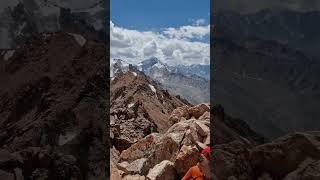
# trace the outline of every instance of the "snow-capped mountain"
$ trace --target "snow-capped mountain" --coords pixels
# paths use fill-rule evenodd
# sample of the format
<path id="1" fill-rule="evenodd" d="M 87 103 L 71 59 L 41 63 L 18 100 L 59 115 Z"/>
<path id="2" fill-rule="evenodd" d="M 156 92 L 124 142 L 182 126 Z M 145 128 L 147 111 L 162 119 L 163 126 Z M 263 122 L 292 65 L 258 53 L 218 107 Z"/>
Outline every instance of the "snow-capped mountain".
<path id="1" fill-rule="evenodd" d="M 201 77 L 201 74 L 197 74 L 196 69 L 197 65 L 191 66 L 170 66 L 162 62 L 158 59 L 156 57 L 152 57 L 139 63 L 136 65 L 131 65 L 124 60 L 118 59 L 112 60 L 110 70 L 111 70 L 110 75 L 112 77 L 117 76 L 118 73 L 124 73 L 128 71 L 131 67 L 142 72 L 149 77 L 154 80 L 158 82 L 166 89 L 176 94 L 181 96 L 186 99 L 190 102 L 195 104 L 198 103 L 209 102 L 210 93 L 209 78 L 205 78 Z M 209 77 L 209 71 L 208 74 Z"/>
<path id="2" fill-rule="evenodd" d="M 193 76 L 195 75 L 203 78 L 207 80 L 210 80 L 210 65 L 194 64 L 190 65 L 178 65 L 175 67 L 177 71 L 178 71 L 183 74 L 187 76 Z"/>
<path id="3" fill-rule="evenodd" d="M 162 80 L 164 76 L 171 72 L 170 69 L 170 67 L 155 57 L 151 57 L 151 58 L 145 60 L 141 62 L 137 65 L 137 69 L 140 71 L 144 72 L 147 75 L 154 79 L 161 80 Z"/>
<path id="4" fill-rule="evenodd" d="M 110 77 L 113 77 L 126 72 L 129 70 L 129 63 L 126 62 L 126 61 L 119 59 L 112 59 L 110 65 Z"/>

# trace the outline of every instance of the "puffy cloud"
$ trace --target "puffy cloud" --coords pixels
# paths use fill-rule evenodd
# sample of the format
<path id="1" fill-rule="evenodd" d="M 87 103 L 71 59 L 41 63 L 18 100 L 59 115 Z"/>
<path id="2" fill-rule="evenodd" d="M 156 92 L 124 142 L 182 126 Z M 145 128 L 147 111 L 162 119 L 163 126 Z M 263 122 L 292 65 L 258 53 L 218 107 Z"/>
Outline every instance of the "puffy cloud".
<path id="1" fill-rule="evenodd" d="M 195 22 L 195 24 L 199 26 L 200 25 L 204 25 L 206 21 L 204 20 L 206 19 L 197 19 Z"/>
<path id="2" fill-rule="evenodd" d="M 112 21 L 110 24 L 111 58 L 119 58 L 124 59 L 131 63 L 136 64 L 143 60 L 153 56 L 158 58 L 164 62 L 170 64 L 210 64 L 210 47 L 209 43 L 202 42 L 203 38 L 210 35 L 209 26 L 184 26 L 177 28 L 167 28 L 159 32 L 147 31 L 141 31 L 123 28 L 116 26 Z"/>
<path id="3" fill-rule="evenodd" d="M 184 26 L 177 28 L 167 28 L 163 33 L 171 38 L 186 39 L 201 39 L 204 37 L 209 35 L 210 33 L 210 27 L 209 25 L 205 26 L 192 26 L 188 25 L 190 26 Z"/>

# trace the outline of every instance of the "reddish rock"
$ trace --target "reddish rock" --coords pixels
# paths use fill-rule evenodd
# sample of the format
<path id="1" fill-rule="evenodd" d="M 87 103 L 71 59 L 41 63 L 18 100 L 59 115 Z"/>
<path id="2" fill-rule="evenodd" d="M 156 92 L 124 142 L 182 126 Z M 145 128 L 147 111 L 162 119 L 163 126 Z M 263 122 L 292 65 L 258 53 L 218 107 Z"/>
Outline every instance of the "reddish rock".
<path id="1" fill-rule="evenodd" d="M 180 177 L 183 177 L 188 170 L 193 166 L 197 164 L 199 156 L 200 155 L 199 152 L 196 147 L 188 146 L 183 145 L 178 154 L 175 158 L 174 162 L 174 166 L 178 173 Z"/>
<path id="2" fill-rule="evenodd" d="M 189 112 L 190 117 L 193 117 L 197 119 L 202 116 L 205 112 L 210 112 L 210 109 L 208 105 L 204 104 L 201 104 L 194 106 L 188 109 L 188 114 Z"/>

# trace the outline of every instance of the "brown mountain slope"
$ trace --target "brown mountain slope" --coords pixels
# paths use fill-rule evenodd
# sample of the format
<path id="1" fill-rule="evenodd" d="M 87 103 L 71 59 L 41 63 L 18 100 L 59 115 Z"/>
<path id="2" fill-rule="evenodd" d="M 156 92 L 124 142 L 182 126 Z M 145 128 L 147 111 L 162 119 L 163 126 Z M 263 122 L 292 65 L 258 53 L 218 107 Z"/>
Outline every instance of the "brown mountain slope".
<path id="1" fill-rule="evenodd" d="M 11 159 L 2 159 L 0 166 L 1 174 L 20 175 L 27 179 L 69 179 L 73 178 L 80 179 L 91 179 L 102 178 L 106 176 L 105 165 L 103 135 L 106 117 L 106 102 L 108 85 L 105 77 L 107 73 L 107 57 L 105 45 L 91 38 L 61 32 L 59 33 L 38 34 L 27 39 L 25 44 L 16 49 L 9 58 L 1 55 L 0 68 L 0 147 L 1 157 L 11 157 Z"/>
<path id="2" fill-rule="evenodd" d="M 167 91 L 162 89 L 154 82 L 149 79 L 143 74 L 136 71 L 128 71 L 128 72 L 112 79 L 110 83 L 110 100 L 111 108 L 110 112 L 111 118 L 111 127 L 113 130 L 114 134 L 120 136 L 115 139 L 118 144 L 117 148 L 121 150 L 127 147 L 120 147 L 121 142 L 126 141 L 131 144 L 153 132 L 164 132 L 173 124 L 168 121 L 170 114 L 175 108 L 188 104 L 187 102 L 177 97 L 170 95 Z"/>

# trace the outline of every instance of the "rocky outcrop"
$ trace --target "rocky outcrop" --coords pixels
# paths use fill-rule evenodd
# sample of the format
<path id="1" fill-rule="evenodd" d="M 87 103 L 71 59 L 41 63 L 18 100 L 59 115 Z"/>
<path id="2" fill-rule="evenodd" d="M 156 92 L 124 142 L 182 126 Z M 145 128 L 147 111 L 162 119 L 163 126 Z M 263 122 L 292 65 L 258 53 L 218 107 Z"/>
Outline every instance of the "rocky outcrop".
<path id="1" fill-rule="evenodd" d="M 174 124 L 163 133 L 152 133 L 139 140 L 126 149 L 121 152 L 119 161 L 116 163 L 119 170 L 125 172 L 122 177 L 136 175 L 144 176 L 148 179 L 152 179 L 156 180 L 161 179 L 174 179 L 181 178 L 189 169 L 191 167 L 197 164 L 198 160 L 199 154 L 203 148 L 210 144 L 208 140 L 210 136 L 210 117 L 209 113 L 210 109 L 208 105 L 202 104 L 193 107 L 183 106 L 179 107 L 172 111 L 171 115 L 166 117 L 168 121 L 171 117 L 177 120 L 175 124 Z M 196 109 L 202 113 L 195 113 Z M 193 114 L 191 116 L 185 114 Z"/>
<path id="2" fill-rule="evenodd" d="M 147 176 L 147 180 L 160 180 L 164 179 L 169 180 L 175 180 L 177 178 L 176 173 L 176 171 L 173 165 L 173 163 L 167 160 L 165 160 L 155 166 L 151 169 L 150 170 Z"/>
<path id="3" fill-rule="evenodd" d="M 196 165 L 198 161 L 199 154 L 199 150 L 194 146 L 187 146 L 183 145 L 180 150 L 177 156 L 175 157 L 174 166 L 181 178 L 182 177 L 183 177 L 185 173 L 189 170 L 189 168 Z"/>
<path id="4" fill-rule="evenodd" d="M 226 134 L 228 138 L 221 138 L 219 142 L 213 146 L 212 152 L 214 152 L 213 159 L 214 163 L 212 169 L 213 175 L 219 179 L 236 179 L 240 180 L 257 179 L 261 180 L 268 179 L 277 179 L 281 180 L 298 179 L 317 179 L 319 176 L 319 169 L 318 167 L 320 158 L 319 154 L 320 146 L 320 132 L 313 132 L 293 133 L 266 143 L 259 137 L 254 138 L 254 133 L 248 131 L 249 129 L 242 125 L 240 129 L 242 123 L 236 122 L 237 119 L 231 118 L 226 115 L 219 114 L 214 110 L 214 126 L 221 128 L 216 131 L 220 134 L 215 134 L 219 139 L 222 134 Z M 221 113 L 224 111 L 218 111 Z"/>
<path id="5" fill-rule="evenodd" d="M 111 119 L 110 128 L 112 136 L 112 143 L 120 152 L 128 148 L 133 144 L 150 134 L 159 132 L 163 133 L 172 125 L 168 122 L 168 118 L 173 110 L 178 107 L 185 105 L 183 101 L 169 94 L 158 86 L 158 84 L 149 79 L 141 72 L 130 70 L 130 71 L 115 77 L 111 81 L 111 94 L 110 98 L 111 102 L 110 119 Z"/>

